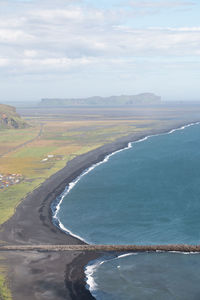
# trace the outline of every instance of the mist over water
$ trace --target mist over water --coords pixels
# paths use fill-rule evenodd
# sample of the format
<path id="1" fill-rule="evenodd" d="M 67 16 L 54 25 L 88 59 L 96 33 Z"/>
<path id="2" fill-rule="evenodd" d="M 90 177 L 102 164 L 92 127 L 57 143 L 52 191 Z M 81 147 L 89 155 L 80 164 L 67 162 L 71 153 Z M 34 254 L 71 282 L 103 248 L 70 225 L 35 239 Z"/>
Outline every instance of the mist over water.
<path id="1" fill-rule="evenodd" d="M 107 163 L 101 164 L 84 176 L 78 182 L 63 200 L 57 215 L 64 226 L 72 232 L 91 243 L 108 244 L 168 244 L 173 243 L 186 244 L 200 244 L 200 238 L 200 134 L 200 124 L 182 129 L 169 134 L 154 136 L 144 141 L 132 144 L 132 148 L 118 153 L 110 158 Z M 86 268 L 88 286 L 97 300 L 119 300 L 123 299 L 130 300 L 200 299 L 200 254 L 187 255 L 174 253 L 146 253 L 100 261 Z"/>

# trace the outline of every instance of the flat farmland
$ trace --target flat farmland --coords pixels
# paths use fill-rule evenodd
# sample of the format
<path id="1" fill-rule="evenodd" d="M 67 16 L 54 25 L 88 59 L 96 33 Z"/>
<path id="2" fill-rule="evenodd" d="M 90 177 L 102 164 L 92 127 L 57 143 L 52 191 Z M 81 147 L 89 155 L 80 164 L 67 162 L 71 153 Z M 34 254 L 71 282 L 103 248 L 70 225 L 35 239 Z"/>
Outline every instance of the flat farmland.
<path id="1" fill-rule="evenodd" d="M 19 112 L 31 126 L 25 129 L 11 130 L 2 130 L 0 136 L 0 174 L 19 174 L 22 179 L 20 183 L 6 187 L 0 190 L 0 225 L 11 217 L 14 212 L 16 207 L 27 194 L 36 188 L 50 176 L 65 166 L 67 162 L 78 155 L 82 154 L 101 146 L 106 143 L 110 143 L 123 136 L 148 130 L 166 126 L 177 122 L 184 121 L 186 122 L 198 118 L 200 107 L 180 107 L 166 106 L 148 108 L 144 107 L 126 108 L 54 108 L 50 109 L 28 108 L 20 108 Z"/>
<path id="2" fill-rule="evenodd" d="M 188 106 L 163 105 L 158 107 L 108 108 L 46 108 L 21 108 L 17 110 L 25 119 L 30 124 L 30 128 L 20 129 L 5 129 L 0 131 L 0 176 L 5 177 L 19 176 L 20 180 L 15 181 L 16 184 L 9 184 L 0 189 L 0 224 L 4 223 L 13 215 L 18 204 L 31 192 L 39 186 L 49 177 L 65 166 L 70 160 L 79 155 L 99 147 L 107 143 L 113 142 L 119 138 L 131 134 L 145 133 L 150 130 L 163 130 L 163 128 L 174 127 L 181 123 L 189 123 L 200 120 L 200 105 Z M 12 298 L 9 289 L 9 282 L 7 282 L 7 276 L 8 272 L 4 258 L 0 258 L 0 298 L 8 300 Z"/>

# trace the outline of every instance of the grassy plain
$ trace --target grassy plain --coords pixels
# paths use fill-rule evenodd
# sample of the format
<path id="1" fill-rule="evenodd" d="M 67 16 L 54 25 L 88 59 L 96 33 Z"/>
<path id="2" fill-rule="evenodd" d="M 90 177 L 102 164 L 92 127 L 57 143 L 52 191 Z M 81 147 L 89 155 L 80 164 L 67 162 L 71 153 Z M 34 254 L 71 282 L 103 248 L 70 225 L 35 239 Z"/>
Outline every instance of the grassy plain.
<path id="1" fill-rule="evenodd" d="M 23 179 L 20 183 L 0 190 L 0 225 L 12 216 L 16 207 L 27 194 L 36 188 L 51 175 L 65 166 L 67 162 L 76 156 L 96 148 L 106 143 L 111 142 L 122 136 L 165 125 L 171 123 L 175 120 L 188 118 L 188 108 L 177 107 L 128 108 L 108 108 L 102 109 L 95 108 L 80 109 L 76 108 L 72 109 L 46 109 L 40 110 L 28 108 L 28 111 L 22 111 L 31 127 L 22 129 L 5 129 L 0 131 L 0 174 L 21 174 Z M 198 112 L 196 108 L 190 108 L 189 114 L 193 115 Z"/>
<path id="2" fill-rule="evenodd" d="M 119 108 L 93 109 L 72 109 L 58 110 L 54 109 L 39 111 L 30 108 L 22 111 L 31 127 L 22 129 L 5 129 L 0 131 L 0 174 L 21 174 L 23 179 L 20 183 L 0 190 L 0 225 L 7 221 L 14 213 L 17 206 L 27 194 L 35 189 L 50 176 L 65 166 L 67 162 L 78 155 L 82 154 L 129 134 L 141 132 L 147 129 L 163 127 L 167 124 L 174 123 L 178 120 L 181 121 L 191 120 L 200 112 L 200 107 L 188 110 L 188 108 L 164 107 L 155 107 L 153 108 L 139 108 L 123 109 Z M 11 299 L 11 295 L 6 284 L 5 267 L 0 259 L 0 299 Z"/>
<path id="3" fill-rule="evenodd" d="M 43 130 L 40 136 L 38 136 L 39 126 L 32 123 L 33 127 L 26 129 L 22 129 L 16 130 L 16 133 L 11 130 L 4 130 L 0 140 L 0 152 L 2 156 L 0 156 L 0 174 L 20 174 L 24 177 L 21 183 L 5 188 L 0 191 L 0 225 L 11 217 L 20 201 L 30 192 L 36 188 L 47 178 L 57 171 L 65 166 L 67 162 L 76 156 L 96 148 L 108 142 L 111 142 L 121 136 L 141 130 L 140 126 L 141 122 L 133 120 L 96 120 L 66 121 L 55 119 L 45 121 L 43 125 Z M 147 127 L 153 122 L 146 120 L 141 123 Z M 8 154 L 3 155 L 4 151 Z"/>

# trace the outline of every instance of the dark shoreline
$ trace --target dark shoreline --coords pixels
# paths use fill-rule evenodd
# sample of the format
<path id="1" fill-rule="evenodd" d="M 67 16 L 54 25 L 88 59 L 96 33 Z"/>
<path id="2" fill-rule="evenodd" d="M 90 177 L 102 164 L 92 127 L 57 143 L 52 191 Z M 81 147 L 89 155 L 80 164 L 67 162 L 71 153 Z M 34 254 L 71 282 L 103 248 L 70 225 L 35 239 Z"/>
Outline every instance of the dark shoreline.
<path id="1" fill-rule="evenodd" d="M 195 123 L 199 121 L 190 120 L 183 122 L 176 122 L 172 125 L 164 126 L 158 129 L 146 130 L 141 133 L 133 134 L 123 137 L 113 142 L 79 156 L 70 161 L 64 168 L 53 175 L 49 178 L 39 187 L 27 196 L 16 209 L 15 215 L 0 227 L 0 240 L 8 244 L 66 244 L 71 245 L 84 244 L 84 242 L 70 235 L 65 233 L 58 227 L 53 224 L 51 207 L 52 203 L 64 190 L 69 183 L 73 181 L 88 168 L 104 159 L 108 155 L 123 148 L 127 147 L 128 143 L 136 141 L 150 135 L 166 133 L 173 129 L 177 129 L 188 124 Z M 81 252 L 71 259 L 67 264 L 65 272 L 65 284 L 69 294 L 68 298 L 63 297 L 62 299 L 94 299 L 85 286 L 84 266 L 90 261 L 95 259 L 102 255 L 102 253 L 89 253 Z M 55 265 L 55 273 L 60 272 L 59 268 Z M 61 253 L 60 255 L 64 264 L 64 259 Z M 48 262 L 43 263 L 48 265 Z M 45 270 L 46 265 L 43 266 Z"/>

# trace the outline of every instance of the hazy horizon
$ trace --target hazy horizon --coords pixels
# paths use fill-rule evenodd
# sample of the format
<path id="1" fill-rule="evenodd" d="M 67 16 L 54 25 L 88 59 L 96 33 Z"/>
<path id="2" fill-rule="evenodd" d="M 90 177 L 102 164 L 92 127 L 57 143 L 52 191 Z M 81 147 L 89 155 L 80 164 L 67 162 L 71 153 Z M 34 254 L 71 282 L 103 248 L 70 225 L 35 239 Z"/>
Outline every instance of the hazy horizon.
<path id="1" fill-rule="evenodd" d="M 24 99 L 22 100 L 18 99 L 14 99 L 6 100 L 4 99 L 0 100 L 0 104 L 6 104 L 23 103 L 23 104 L 26 103 L 32 104 L 30 103 L 36 104 L 40 102 L 41 102 L 42 99 L 45 99 L 43 98 L 39 99 Z M 161 103 L 174 103 L 178 102 L 183 103 L 200 103 L 200 99 L 166 99 L 162 99 L 162 96 L 161 98 Z M 77 99 L 94 97 L 99 96 L 103 98 L 114 96 L 122 96 L 121 94 L 117 95 L 113 95 L 115 94 L 106 96 L 97 95 L 82 97 L 69 97 L 71 99 Z M 52 98 L 54 97 L 50 97 L 46 99 L 67 99 L 68 97 L 58 97 Z M 160 96 L 159 94 L 158 96 Z"/>
<path id="2" fill-rule="evenodd" d="M 112 0 L 108 1 L 86 0 L 28 0 L 1 0 L 0 5 L 0 76 L 1 84 L 0 89 L 1 97 L 0 102 L 38 101 L 42 98 L 82 98 L 94 96 L 131 95 L 147 92 L 154 93 L 162 97 L 162 101 L 198 101 L 200 92 L 199 77 L 200 51 L 200 23 L 199 19 L 200 3 L 196 0 L 143 0 Z"/>

